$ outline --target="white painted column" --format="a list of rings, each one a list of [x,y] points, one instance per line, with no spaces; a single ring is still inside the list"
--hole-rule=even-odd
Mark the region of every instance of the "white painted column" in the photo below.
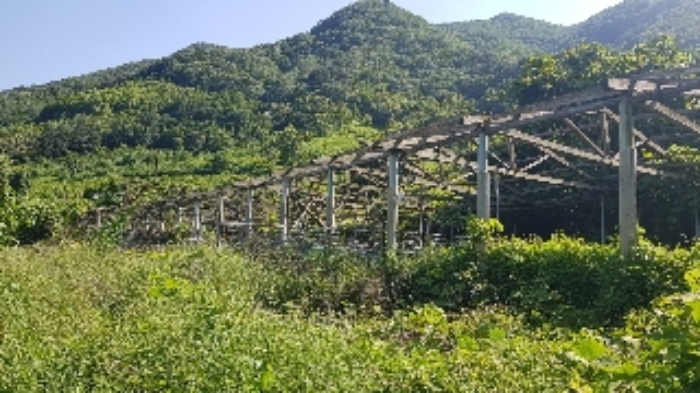
[[[490,175],[488,171],[488,145],[489,137],[484,133],[479,134],[479,141],[477,159],[478,163],[477,174],[477,217],[483,219],[490,219]]]
[[[289,206],[288,206],[290,191],[290,180],[285,178],[282,182],[280,200],[280,240],[282,244],[286,244],[288,241],[288,218]]]
[[[224,197],[220,194],[217,199],[217,203],[216,226],[216,233],[217,247],[222,249],[223,245],[223,227],[225,220],[225,212]]]
[[[496,219],[500,220],[500,209],[501,205],[500,192],[500,176],[498,171],[494,171],[494,186],[495,200],[496,204],[495,211]]]
[[[199,202],[196,202],[194,206],[194,218],[193,222],[194,236],[196,241],[202,241],[202,231],[201,210],[201,206]]]
[[[326,207],[326,230],[328,237],[332,236],[335,231],[336,227],[336,221],[335,212],[336,208],[335,199],[335,180],[334,171],[331,167],[328,170],[328,177]]]
[[[254,189],[249,189],[247,193],[246,200],[246,209],[245,213],[246,227],[246,233],[248,240],[252,240],[254,233],[254,212],[253,208],[254,198]]]
[[[96,213],[96,226],[97,228],[101,228],[102,226],[102,208],[97,208]]]
[[[637,243],[637,205],[636,172],[637,155],[634,143],[634,136],[633,132],[634,126],[632,101],[625,99],[620,104],[620,113],[619,136],[620,143],[619,150],[620,157],[619,180],[619,230],[621,251],[624,256],[629,256],[633,248]]]
[[[387,243],[386,247],[388,252],[395,251],[398,247],[398,237],[399,201],[399,154],[395,152],[388,157],[388,183],[387,228]]]

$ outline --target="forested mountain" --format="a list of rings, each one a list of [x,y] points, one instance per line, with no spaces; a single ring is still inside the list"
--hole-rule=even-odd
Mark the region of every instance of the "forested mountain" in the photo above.
[[[576,34],[572,29],[556,24],[508,13],[504,13],[487,20],[478,20],[466,22],[458,22],[439,25],[459,36],[481,52],[489,53],[494,52],[499,54],[502,60],[512,63],[516,62],[526,57],[539,53],[551,53],[559,51],[572,45],[576,40]]]
[[[331,133],[351,124],[363,125],[386,131],[399,129],[472,108],[471,100],[480,98],[488,86],[497,84],[510,70],[488,53],[481,53],[455,36],[388,2],[359,2],[339,11],[307,32],[273,44],[247,49],[233,49],[207,44],[196,44],[158,61],[140,63],[106,72],[42,87],[11,91],[2,94],[1,136],[32,136],[19,143],[13,138],[12,147],[20,155],[29,150],[46,157],[62,156],[70,152],[87,153],[100,147],[139,146],[162,149],[185,149],[195,152],[223,150],[241,144],[274,142],[278,131],[297,130],[296,137],[283,140],[306,140]]]
[[[700,29],[697,24],[700,19],[700,0],[624,0],[619,4],[609,8],[576,25],[564,26],[508,13],[498,15],[490,19],[444,24],[440,26],[456,34],[481,51],[501,53],[504,59],[512,61],[537,53],[551,53],[560,51],[581,42],[593,42],[621,49],[628,49],[638,43],[662,34],[676,37],[681,46],[688,49],[696,49],[700,44]]]
[[[568,28],[509,14],[500,15],[488,21],[435,26],[385,0],[359,1],[331,15],[308,31],[284,40],[248,49],[234,49],[203,43],[194,44],[162,59],[144,61],[40,86],[18,88],[0,93],[0,244],[8,215],[3,209],[22,212],[11,217],[31,217],[30,224],[47,223],[31,215],[44,212],[23,202],[25,197],[71,207],[65,216],[76,217],[92,206],[111,206],[230,183],[232,179],[266,174],[272,170],[357,148],[368,141],[436,119],[477,111],[499,111],[510,105],[527,104],[537,99],[550,98],[598,82],[608,76],[622,75],[650,67],[674,65],[689,58],[678,54],[673,42],[665,37],[625,52],[596,45],[571,46],[580,40],[575,30],[596,32],[606,19],[601,16],[578,26]],[[602,15],[625,15],[625,7],[650,0],[629,0]],[[666,1],[678,9],[684,2]],[[546,53],[565,50],[556,57]]]
[[[660,34],[666,34],[675,36],[682,47],[690,48],[697,48],[700,43],[700,29],[697,24],[700,19],[700,0],[626,0],[618,5],[603,11],[584,22],[571,27],[581,39],[618,47],[629,47],[641,41]]]

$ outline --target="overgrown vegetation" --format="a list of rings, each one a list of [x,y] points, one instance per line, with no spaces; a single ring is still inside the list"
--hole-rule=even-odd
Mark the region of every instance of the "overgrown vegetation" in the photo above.
[[[621,261],[611,247],[590,245],[564,237],[526,242],[488,237],[486,250],[476,238],[455,249],[432,250],[419,257],[361,261],[341,253],[313,256],[286,253],[286,258],[260,259],[205,248],[131,252],[71,244],[3,250],[0,262],[0,390],[25,392],[79,390],[118,391],[476,391],[598,391],[612,389],[627,391],[693,391],[700,379],[696,372],[698,316],[696,250],[669,250],[645,244],[630,261]]]

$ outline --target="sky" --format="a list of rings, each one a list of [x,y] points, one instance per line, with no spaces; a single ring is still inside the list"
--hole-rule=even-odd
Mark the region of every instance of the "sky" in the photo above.
[[[195,42],[204,42],[232,47],[248,47],[258,44],[272,42],[310,29],[319,21],[353,1],[347,0],[0,0],[0,90],[43,83],[68,77],[76,76],[138,60],[164,57]],[[460,21],[489,18],[503,12],[509,12],[566,25],[577,23],[606,8],[621,2],[616,0],[394,0],[394,3],[435,23]]]

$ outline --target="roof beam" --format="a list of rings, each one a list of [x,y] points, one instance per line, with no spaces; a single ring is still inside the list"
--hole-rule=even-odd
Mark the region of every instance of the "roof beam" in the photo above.
[[[692,120],[685,116],[676,112],[670,108],[656,101],[647,101],[645,104],[657,112],[665,116],[671,120],[679,124],[700,135],[700,126]]]
[[[532,144],[539,147],[543,147],[551,150],[596,162],[610,166],[619,167],[620,163],[618,160],[603,157],[574,148],[549,141],[525,134],[516,130],[510,130],[507,134],[515,139]],[[641,166],[637,167],[638,172],[653,175],[660,175],[663,173],[657,170]]]

